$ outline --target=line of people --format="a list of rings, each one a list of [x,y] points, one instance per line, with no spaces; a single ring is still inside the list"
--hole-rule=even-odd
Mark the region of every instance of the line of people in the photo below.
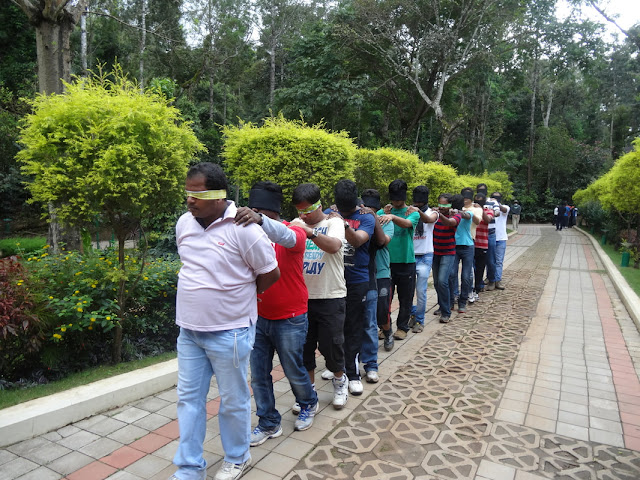
[[[506,242],[506,221],[509,209],[497,191],[487,200],[486,186],[479,185],[476,194],[469,188],[456,195],[440,194],[437,207],[429,208],[429,188],[420,185],[413,190],[413,205],[407,205],[407,183],[399,179],[389,185],[390,204],[382,207],[378,190],[365,189],[359,198],[355,182],[341,179],[334,187],[334,206],[322,208],[320,187],[309,182],[296,186],[291,197],[299,216],[290,222],[281,220],[282,188],[273,182],[259,182],[250,190],[248,207],[239,207],[226,198],[227,180],[219,166],[205,162],[189,169],[186,183],[188,212],[179,219],[176,229],[178,249],[183,265],[179,274],[176,319],[181,331],[178,340],[178,417],[181,437],[174,461],[178,468],[170,480],[206,480],[203,446],[206,429],[206,399],[212,374],[216,375],[220,397],[219,424],[225,458],[214,479],[233,480],[241,477],[251,461],[250,448],[282,435],[281,416],[276,407],[271,372],[276,351],[295,398],[296,430],[310,429],[319,406],[315,385],[316,349],[324,356],[326,368],[321,377],[333,383],[333,408],[342,409],[350,396],[363,394],[363,381],[377,383],[379,339],[387,352],[393,349],[395,340],[405,340],[410,329],[417,334],[424,329],[428,278],[432,267],[441,323],[449,323],[455,302],[461,315],[483,290],[503,289],[501,274]],[[258,424],[251,429],[250,392],[246,381],[249,363]],[[393,296],[398,296],[399,309],[394,332],[390,314]],[[462,263],[462,280],[458,288],[458,263]],[[482,281],[486,263],[488,282]]]

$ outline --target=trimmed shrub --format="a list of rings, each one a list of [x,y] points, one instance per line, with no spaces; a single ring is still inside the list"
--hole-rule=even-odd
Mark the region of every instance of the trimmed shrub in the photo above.
[[[423,165],[418,156],[404,150],[389,148],[380,148],[375,150],[363,149],[358,149],[355,156],[355,181],[360,191],[369,188],[374,188],[379,191],[383,204],[389,201],[388,186],[394,179],[403,179],[409,185],[409,196],[413,187],[420,184],[419,173]]]
[[[291,216],[296,216],[293,207],[290,203],[291,195],[295,187],[301,183],[316,183],[320,188],[324,205],[330,205],[334,186],[341,178],[353,179],[355,146],[346,132],[330,132],[324,129],[324,124],[309,126],[302,121],[290,121],[281,116],[265,119],[263,126],[259,127],[251,123],[244,123],[239,126],[224,126],[225,141],[222,154],[228,174],[241,188],[244,192],[248,192],[253,184],[262,180],[274,181],[282,187],[284,195],[283,211]]]

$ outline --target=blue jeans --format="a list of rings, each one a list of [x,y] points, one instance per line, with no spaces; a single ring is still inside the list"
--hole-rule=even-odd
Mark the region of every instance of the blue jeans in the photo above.
[[[451,317],[451,306],[453,299],[452,293],[449,288],[449,279],[455,259],[455,255],[434,255],[433,264],[433,276],[438,298],[438,302],[442,317]]]
[[[255,325],[248,327],[212,332],[200,332],[181,328],[177,341],[178,363],[177,410],[180,434],[179,446],[173,460],[178,469],[175,475],[182,480],[204,480],[206,476],[206,462],[203,457],[203,443],[206,431],[206,402],[212,376],[215,373],[221,400],[218,417],[222,444],[225,454],[225,461],[240,464],[250,459],[249,448],[251,421],[251,394],[247,381],[249,358],[255,336]]]
[[[256,409],[260,427],[270,430],[280,426],[281,416],[276,408],[271,372],[273,367],[273,357],[277,350],[281,365],[297,401],[303,408],[314,405],[317,401],[317,397],[303,363],[303,349],[307,335],[308,325],[307,313],[290,318],[278,320],[270,320],[259,316],[256,327],[256,335],[254,347],[250,357],[251,373],[251,384],[256,404]]]
[[[504,259],[506,251],[506,247],[507,241],[505,240],[495,241],[495,281],[497,282],[502,280],[503,264]]]
[[[360,353],[360,360],[364,365],[365,372],[378,370],[377,356],[378,350],[377,302],[378,296],[378,290],[368,290],[366,297],[364,328],[364,333]]]
[[[458,298],[459,306],[463,307],[466,306],[469,294],[472,289],[472,279],[473,265],[475,250],[474,246],[457,245],[455,258],[449,279],[449,286],[451,293],[451,301],[453,302],[455,298],[455,292],[458,282],[458,266],[460,261],[462,261],[461,282],[461,291]]]
[[[489,231],[488,238],[488,246],[486,258],[486,264],[487,278],[489,282],[496,282],[496,239],[495,230]]]
[[[411,314],[415,316],[416,322],[424,325],[424,320],[427,301],[427,295],[428,279],[432,268],[434,253],[427,253],[427,254],[416,256],[416,305],[412,307]]]

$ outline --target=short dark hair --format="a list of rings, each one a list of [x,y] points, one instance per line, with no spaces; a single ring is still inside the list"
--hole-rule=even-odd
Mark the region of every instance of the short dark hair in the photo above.
[[[335,184],[334,191],[334,199],[339,211],[343,211],[344,212],[349,211],[356,207],[357,203],[358,193],[356,184],[352,180],[346,179],[342,179]]]
[[[451,197],[451,204],[453,209],[461,210],[464,206],[464,197],[460,194],[456,194]]]
[[[479,183],[476,188],[476,190],[477,192],[482,191],[486,193],[488,190],[487,185],[484,183]]]
[[[443,193],[438,196],[438,200],[441,198],[445,198],[449,204],[451,202],[452,194],[448,193]]]
[[[400,179],[396,179],[390,183],[388,188],[391,201],[392,200],[406,200],[407,184],[404,180]]]
[[[470,187],[466,187],[462,188],[460,193],[462,194],[466,191],[473,193],[473,189]]]
[[[187,178],[192,178],[199,175],[205,176],[205,185],[208,190],[228,190],[228,185],[226,175],[219,165],[209,162],[201,162],[189,168],[187,174]]]
[[[292,201],[293,205],[297,205],[301,203],[306,202],[310,204],[313,204],[320,200],[321,193],[318,185],[311,183],[305,183],[297,186],[294,190],[292,196]]]
[[[475,194],[474,199],[474,200],[480,198],[481,200],[482,201],[477,203],[482,203],[486,202],[486,196],[483,192],[479,192]]]

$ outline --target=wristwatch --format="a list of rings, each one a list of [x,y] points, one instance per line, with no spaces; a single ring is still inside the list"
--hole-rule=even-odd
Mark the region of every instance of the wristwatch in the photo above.
[[[312,232],[313,233],[306,238],[311,239],[312,239],[312,240],[318,237],[317,232],[315,228],[314,228]]]

